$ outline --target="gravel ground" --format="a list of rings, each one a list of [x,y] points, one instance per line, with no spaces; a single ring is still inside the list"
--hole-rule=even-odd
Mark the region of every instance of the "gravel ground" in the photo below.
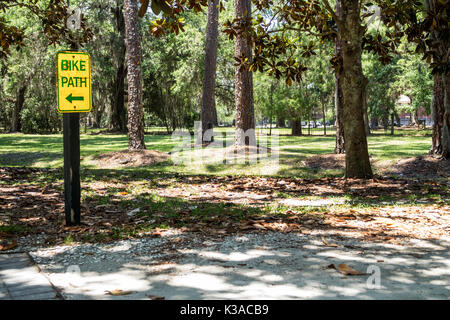
[[[324,238],[320,235],[273,232],[247,233],[225,236],[213,236],[204,234],[167,231],[162,237],[122,241],[106,244],[83,244],[34,250],[30,253],[40,267],[66,299],[188,299],[394,299],[450,299],[450,242],[443,240],[438,241],[412,240],[403,246],[387,244],[361,242],[350,238]],[[343,275],[336,267],[342,263],[355,270],[360,271],[363,275]]]

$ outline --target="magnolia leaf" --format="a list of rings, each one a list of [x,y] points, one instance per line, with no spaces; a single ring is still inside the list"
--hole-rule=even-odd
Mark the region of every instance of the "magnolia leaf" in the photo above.
[[[147,10],[149,2],[149,0],[140,0],[141,6],[139,9],[138,14],[139,17],[143,17],[145,14]]]
[[[158,1],[156,0],[152,0],[152,2],[151,6],[152,10],[155,15],[159,15],[161,11],[161,9]]]
[[[161,0],[159,4],[160,6],[160,7],[164,13],[170,15],[172,12],[172,10],[170,6],[165,2],[167,1]]]
[[[5,251],[13,249],[13,248],[17,247],[17,243],[18,242],[14,241],[10,244],[2,245],[0,245],[0,251]]]
[[[349,267],[348,265],[344,264],[339,264],[336,269],[341,273],[345,275],[365,275],[365,273],[363,273],[357,270],[355,270]]]
[[[132,291],[125,291],[120,289],[117,289],[109,291],[104,291],[107,293],[104,293],[110,295],[115,296],[119,296],[128,295],[134,292]]]

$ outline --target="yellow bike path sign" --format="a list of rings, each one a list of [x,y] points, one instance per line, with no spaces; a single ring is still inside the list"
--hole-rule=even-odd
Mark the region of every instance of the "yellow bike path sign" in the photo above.
[[[57,53],[57,108],[59,113],[82,112],[90,112],[92,108],[91,74],[91,61],[89,53],[83,52],[62,51]]]

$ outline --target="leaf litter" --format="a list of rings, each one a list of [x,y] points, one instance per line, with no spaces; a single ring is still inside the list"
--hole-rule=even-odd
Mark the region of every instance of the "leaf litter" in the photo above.
[[[63,243],[70,237],[75,241],[98,242],[146,236],[154,237],[163,236],[164,230],[178,229],[184,232],[200,232],[219,237],[229,234],[251,232],[297,232],[306,234],[314,232],[332,237],[349,236],[365,240],[383,242],[398,242],[409,238],[438,239],[450,236],[450,204],[447,181],[439,181],[412,179],[377,178],[366,180],[335,178],[307,179],[264,177],[204,176],[164,176],[144,181],[106,177],[82,184],[82,226],[65,227],[63,188],[62,183],[54,182],[42,184],[38,182],[41,177],[58,173],[44,169],[24,168],[0,168],[0,183],[0,250],[9,250],[26,245],[45,246]],[[291,207],[278,204],[287,197],[293,199],[304,199],[310,197],[314,199],[345,198],[347,202],[323,207]],[[157,201],[143,202],[149,195],[157,196],[161,204],[156,207]],[[332,247],[336,244],[322,237],[323,245]],[[176,206],[167,205],[175,199],[182,204]],[[15,226],[19,227],[13,232],[4,230]],[[211,212],[217,205],[221,208],[217,213]]]

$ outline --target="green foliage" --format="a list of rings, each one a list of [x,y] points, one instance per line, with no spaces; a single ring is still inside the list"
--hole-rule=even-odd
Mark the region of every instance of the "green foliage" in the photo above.
[[[29,45],[26,40],[28,35],[27,26],[21,23],[25,19],[34,21],[34,25],[40,29],[40,34],[45,36],[45,40],[53,44],[62,43],[66,42],[71,44],[77,41],[81,43],[86,43],[91,38],[91,31],[86,25],[86,21],[82,18],[81,25],[82,31],[76,37],[68,29],[66,25],[67,18],[70,16],[67,9],[66,0],[0,0],[0,59],[5,59],[10,53],[12,48],[16,48],[19,50],[24,46]]]
[[[407,46],[402,44],[402,51],[392,59],[393,61],[387,64],[382,64],[373,54],[367,54],[363,60],[364,69],[369,81],[368,86],[368,101],[369,117],[381,118],[386,125],[390,118],[391,114],[400,114],[401,112],[416,113],[422,107],[428,114],[432,113],[430,109],[433,84],[431,71],[426,62],[417,55],[410,53],[406,50]],[[411,104],[396,104],[401,95],[405,95],[411,99]]]
[[[334,90],[334,78],[332,73],[328,71],[329,65],[328,61],[332,51],[330,46],[324,46],[324,49],[319,50],[307,60],[310,67],[303,75],[302,82],[293,85],[289,85],[284,81],[276,80],[268,74],[262,75],[258,73],[255,74],[255,96],[256,108],[262,118],[268,119],[273,118],[280,118],[292,120],[312,120],[312,114],[321,114],[323,105],[328,106],[331,104]],[[312,43],[309,39],[305,37],[304,43]],[[299,50],[298,55],[304,54]]]
[[[288,120],[301,119],[306,122],[310,117],[322,115],[324,105],[327,120],[332,120],[333,108],[334,78],[330,68],[333,64],[335,24],[329,15],[320,15],[328,11],[319,1],[301,1],[302,4],[311,3],[313,12],[321,13],[316,20],[311,18],[311,12],[307,14],[308,20],[303,24],[295,19],[293,24],[282,32],[272,32],[267,35],[269,43],[255,43],[254,50],[256,59],[255,70],[260,70],[258,63],[263,62],[263,73],[254,71],[255,105],[258,120],[282,118]],[[198,12],[207,1],[192,0],[182,9],[156,16],[150,9],[150,5],[141,21],[143,58],[142,62],[144,93],[143,100],[146,126],[163,126],[169,132],[181,127],[192,128],[195,120],[199,120],[203,80],[206,19],[206,10]],[[55,98],[55,54],[58,50],[69,49],[71,42],[64,30],[60,41],[61,45],[51,46],[52,40],[42,34],[47,34],[41,17],[24,7],[0,11],[1,22],[10,27],[14,26],[23,33],[20,51],[10,44],[8,57],[0,60],[0,128],[9,131],[18,91],[23,84],[27,84],[25,100],[21,114],[22,131],[28,133],[48,133],[60,131],[62,117],[56,113]],[[81,43],[80,50],[89,51],[92,60],[93,100],[93,110],[89,117],[101,127],[107,127],[111,120],[111,109],[116,92],[115,81],[120,60],[123,37],[119,34],[115,12],[124,2],[120,0],[71,0],[71,6],[82,8],[84,27],[92,30],[90,41],[85,44]],[[369,81],[369,114],[378,117],[386,117],[395,107],[395,101],[399,94],[406,94],[412,99],[411,110],[416,110],[421,106],[428,110],[431,93],[430,70],[425,60],[420,60],[418,55],[404,51],[395,53],[386,47],[392,63],[384,65],[377,61],[378,56],[368,54],[363,57],[365,73]],[[232,27],[224,25],[228,20],[235,26],[233,1],[220,2],[219,28],[228,32],[219,32],[216,84],[216,103],[219,123],[231,124],[234,114],[234,43],[229,38]],[[366,50],[379,51],[394,36],[392,28],[385,20],[373,25],[366,31]],[[263,9],[269,2],[263,1],[254,7],[262,12],[255,14],[252,22],[255,32],[254,39],[262,39],[264,33],[274,29],[267,29],[261,22],[278,11],[287,15],[280,19],[280,23],[299,10],[286,12],[285,7],[279,7],[279,0],[268,10]],[[161,34],[159,38],[154,38],[155,19],[160,21],[155,26],[171,19],[183,26],[184,32]],[[287,79],[279,80],[273,78],[277,68],[285,71],[301,69],[301,81],[295,84]],[[271,52],[282,61],[282,65],[269,67],[268,63],[257,59]],[[50,1],[38,0],[40,11],[45,11]],[[315,22],[308,32],[298,30]],[[169,1],[171,8],[178,8],[179,2]],[[414,50],[417,44],[410,44],[410,50]],[[0,0],[0,9],[7,2]],[[288,46],[283,49],[282,41]],[[321,36],[317,36],[316,32],[322,32]],[[424,19],[425,13],[418,17]]]
[[[363,61],[368,81],[367,91],[368,95],[368,109],[369,117],[381,118],[386,126],[391,113],[395,111],[395,103],[398,93],[394,93],[390,88],[395,80],[398,70],[395,62],[384,65],[372,54],[368,54]]]
[[[395,81],[391,87],[394,92],[407,95],[411,100],[411,104],[403,109],[408,112],[416,112],[421,107],[425,109],[428,114],[430,114],[433,83],[432,74],[425,61],[421,60],[418,56],[409,54],[407,55],[403,55],[397,62],[398,72]]]
[[[148,26],[152,22],[148,21],[143,21],[143,53],[144,107],[147,111],[156,115],[159,119],[159,124],[165,126],[169,132],[179,128],[193,128],[195,120],[199,120],[199,114],[201,94],[205,43],[204,34],[206,17],[190,14],[185,14],[189,17],[190,23],[185,32],[177,36],[170,34],[164,37],[156,38],[151,35]]]

